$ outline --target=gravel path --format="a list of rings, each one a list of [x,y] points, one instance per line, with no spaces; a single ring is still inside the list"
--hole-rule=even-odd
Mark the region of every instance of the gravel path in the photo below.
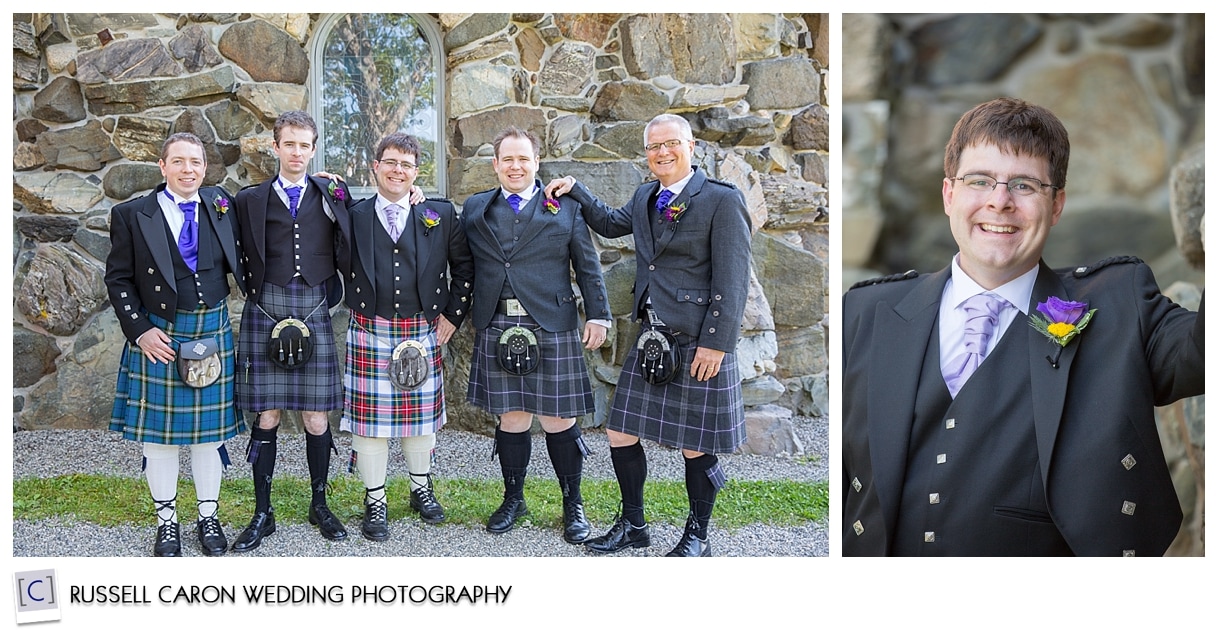
[[[430,526],[412,517],[391,521],[392,537],[377,544],[358,536],[359,520],[348,520],[347,527],[352,536],[341,542],[328,542],[317,535],[315,528],[306,524],[283,525],[256,550],[243,556],[589,556],[582,546],[565,544],[557,530],[524,525],[500,536],[491,535],[478,527],[455,525]],[[17,431],[14,433],[14,478],[47,477],[77,473],[96,473],[139,478],[140,447],[106,430]],[[148,556],[153,525],[110,527],[54,519],[38,521],[15,520],[13,524],[14,556]],[[773,457],[741,455],[720,456],[729,479],[820,481],[828,480],[828,426],[824,419],[796,417],[793,422],[805,454]],[[828,534],[824,524],[779,528],[760,523],[726,531],[711,523],[711,545],[716,556],[827,556]],[[500,479],[498,463],[490,460],[493,438],[445,429],[438,439],[434,473],[445,478]],[[684,468],[679,452],[644,441],[650,479],[684,480]],[[614,480],[606,435],[591,429],[583,434],[594,455],[586,460],[584,478]],[[276,476],[308,477],[303,440],[295,435],[279,442]],[[652,548],[624,551],[617,556],[656,556],[665,554],[680,537],[680,527],[657,523],[652,525]],[[545,438],[535,434],[530,476],[550,480],[555,476],[545,460]],[[250,478],[250,467],[240,460],[248,439],[242,435],[227,443],[235,464],[224,475],[233,478]],[[201,555],[191,524],[183,523],[183,555]],[[389,476],[405,477],[406,469],[399,449],[390,450]],[[349,435],[336,435],[340,454],[349,454]],[[246,524],[224,523],[230,541]],[[181,475],[190,475],[184,449]],[[598,535],[611,524],[592,524]]]

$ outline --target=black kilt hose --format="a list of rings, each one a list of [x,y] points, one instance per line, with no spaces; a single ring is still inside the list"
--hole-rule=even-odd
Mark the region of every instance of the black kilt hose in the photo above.
[[[255,413],[275,409],[306,411],[329,411],[343,407],[342,373],[326,300],[326,283],[310,288],[298,275],[284,288],[268,282],[264,284],[258,306],[251,301],[245,302],[237,344],[237,375],[236,396],[238,409]],[[309,329],[313,347],[312,358],[303,366],[293,370],[284,369],[271,362],[268,355],[269,339],[275,323],[288,316],[304,320]]]
[[[690,369],[697,347],[697,340],[687,335],[676,334],[682,355],[682,366],[672,381],[659,387],[643,380],[639,364],[637,342],[626,357],[614,396],[606,428],[650,440],[667,446],[714,454],[732,453],[746,440],[741,384],[735,352],[725,353],[718,375],[705,382],[700,382],[690,375]]]
[[[595,406],[579,331],[548,332],[541,328],[532,317],[495,314],[488,327],[477,331],[467,399],[470,403],[497,415],[513,411],[523,411],[548,417],[570,418],[592,413]],[[498,339],[504,330],[518,325],[532,331],[537,339],[542,359],[536,370],[524,376],[513,375],[501,369],[497,357]]]

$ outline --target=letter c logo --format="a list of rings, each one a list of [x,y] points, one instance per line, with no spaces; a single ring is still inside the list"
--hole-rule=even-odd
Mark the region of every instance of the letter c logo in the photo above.
[[[42,579],[39,579],[29,582],[26,589],[27,596],[32,600],[37,602],[41,602],[46,599],[38,597],[33,594],[33,586],[39,584],[43,583]]]

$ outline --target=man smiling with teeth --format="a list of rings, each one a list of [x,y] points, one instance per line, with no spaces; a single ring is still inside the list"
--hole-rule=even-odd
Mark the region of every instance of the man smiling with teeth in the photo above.
[[[1163,297],[1148,266],[1133,257],[1113,257],[1088,266],[1050,269],[1040,256],[1064,208],[1069,139],[1063,123],[1047,109],[1010,98],[1000,98],[974,107],[957,122],[945,151],[942,197],[950,229],[960,251],[945,269],[926,276],[913,272],[861,282],[850,289],[843,300],[843,554],[848,555],[957,556],[1162,555],[1178,532],[1182,515],[1157,435],[1153,407],[1204,392],[1203,318]]]

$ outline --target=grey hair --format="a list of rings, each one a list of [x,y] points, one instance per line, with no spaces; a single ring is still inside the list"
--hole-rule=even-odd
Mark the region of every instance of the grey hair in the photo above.
[[[653,126],[664,124],[676,124],[683,133],[685,140],[693,140],[693,135],[692,130],[688,121],[684,118],[678,115],[665,113],[656,116],[647,123],[644,133],[644,141],[645,143]]]

